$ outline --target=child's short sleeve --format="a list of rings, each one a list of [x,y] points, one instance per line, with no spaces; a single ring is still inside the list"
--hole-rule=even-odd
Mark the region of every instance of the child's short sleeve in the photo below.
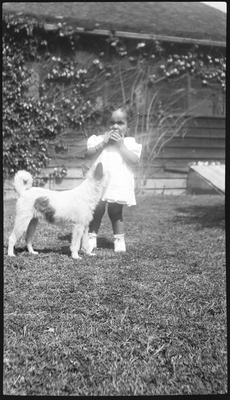
[[[94,135],[90,136],[87,141],[87,149],[92,148],[90,147],[94,147],[103,141],[103,135],[98,135],[97,137],[94,133]]]
[[[137,155],[139,160],[140,160],[142,149],[142,145],[137,143],[135,139],[136,138],[131,137],[127,137],[126,139],[125,137],[124,143],[128,149],[134,153],[136,155]]]

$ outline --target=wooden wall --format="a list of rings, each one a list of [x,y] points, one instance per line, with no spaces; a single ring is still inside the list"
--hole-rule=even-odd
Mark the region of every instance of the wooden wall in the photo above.
[[[197,117],[189,122],[187,134],[184,137],[180,134],[169,142],[156,159],[151,163],[149,179],[144,187],[140,182],[138,178],[140,174],[139,166],[135,169],[136,181],[136,186],[142,193],[165,194],[171,194],[178,195],[187,193],[187,184],[189,168],[189,164],[200,161],[204,161],[225,163],[225,118],[221,117]],[[53,172],[54,167],[59,167],[63,165],[67,168],[67,176],[63,179],[61,183],[51,179],[46,183],[45,188],[60,190],[70,189],[75,187],[81,183],[83,179],[82,168],[82,163],[89,164],[84,158],[86,147],[86,135],[69,132],[63,140],[68,143],[69,151],[65,154],[58,154],[54,156],[48,168],[42,171],[41,176],[48,175]],[[11,181],[6,181],[4,185],[4,193],[5,197],[16,197]],[[143,164],[145,165],[147,161],[144,157]],[[207,186],[204,191],[208,193]]]
[[[151,165],[149,179],[144,190],[160,194],[179,194],[186,193],[187,189],[187,183],[189,168],[189,164],[201,161],[216,162],[225,163],[225,118],[221,117],[198,117],[188,122],[188,130],[184,138],[181,133],[170,141]],[[147,160],[143,160],[143,164],[147,164]],[[207,187],[205,192],[208,192]]]

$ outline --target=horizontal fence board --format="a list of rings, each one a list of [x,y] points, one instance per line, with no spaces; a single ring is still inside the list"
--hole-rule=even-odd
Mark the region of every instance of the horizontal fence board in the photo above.
[[[177,147],[178,148],[203,148],[204,150],[213,149],[211,148],[219,149],[224,149],[225,147],[225,140],[223,139],[215,139],[201,138],[197,139],[191,138],[183,138],[185,139],[179,138],[174,138],[169,142],[167,143],[166,147],[171,148]]]
[[[82,183],[84,179],[82,178],[75,179],[71,178],[69,179],[63,178],[60,182],[55,180],[56,179],[51,179],[43,186],[42,187],[46,189],[53,190],[68,190],[73,189],[78,186]],[[13,186],[13,180],[10,180],[6,179],[4,183],[4,193],[7,192],[11,193],[16,196],[13,197],[18,197],[18,196]]]
[[[138,184],[138,180],[136,180],[136,188],[139,187],[140,192],[143,193],[162,195],[180,195],[188,193],[192,193],[199,188],[201,194],[207,193],[208,194],[215,193],[212,188],[203,181],[197,183],[196,181],[188,186],[188,182],[187,178],[177,178],[179,179],[171,178],[169,179],[165,178],[153,179],[148,179],[146,185]],[[60,191],[65,190],[69,190],[73,189],[78,186],[83,182],[83,179],[64,178],[60,183],[57,183],[52,179],[43,187],[47,189]],[[19,197],[13,188],[12,182],[6,181],[4,185],[4,199],[15,199]]]
[[[225,137],[225,129],[213,129],[209,128],[205,129],[197,129],[193,128],[195,129],[188,129],[188,131],[183,136],[183,132],[179,132],[178,135],[179,137],[192,138],[217,138],[224,139]]]
[[[148,179],[146,185],[144,185],[144,188],[147,189],[164,189],[162,188],[169,189],[185,189],[187,186],[187,180],[186,178],[176,179],[164,179],[158,178],[160,179]]]
[[[184,178],[185,176],[185,171],[183,171],[183,166],[181,172],[180,169],[175,171],[174,170],[170,171],[165,170],[164,168],[158,165],[157,166],[151,165],[149,171],[149,176],[150,178],[154,176],[154,178]],[[67,170],[67,174],[64,179],[74,179],[83,178],[83,173],[82,168],[78,166],[79,167],[69,167]],[[45,177],[49,177],[49,175],[53,173],[54,169],[52,167],[48,168],[44,168],[41,172],[39,176],[40,178]],[[139,176],[137,175],[140,174],[143,167],[139,166],[134,169],[135,176]]]
[[[164,168],[157,166],[151,165],[150,168],[149,173],[159,178],[184,178],[184,173],[179,171],[165,171]],[[67,174],[64,179],[74,179],[81,178],[84,176],[81,167],[77,167],[75,168],[71,167],[67,169]],[[40,175],[41,177],[46,176],[53,172],[53,168],[45,168],[47,169],[43,169]],[[143,167],[139,166],[135,168],[135,172],[137,175],[142,168],[143,170]]]
[[[4,187],[3,196],[4,196],[4,200],[13,199],[18,199],[19,196],[18,195],[16,192],[17,191],[6,189]]]
[[[169,158],[157,157],[154,161],[150,162],[151,168],[158,169],[164,168],[166,173],[169,172],[185,172],[189,170],[189,164],[194,162],[203,161],[216,162],[225,163],[225,156],[224,151],[221,157],[216,155],[211,157],[206,154],[201,154],[193,153],[193,157],[181,158]],[[90,166],[90,163],[83,159],[79,159],[74,159],[66,160],[65,165],[67,169],[67,176],[73,176],[68,174],[73,173],[68,171],[77,169],[77,175],[76,177],[81,175],[82,164],[86,164],[86,165]],[[58,160],[51,160],[54,162],[49,164],[49,168],[46,170],[53,172],[53,168],[56,167],[61,166],[64,162],[58,162]],[[134,169],[135,173],[138,173],[139,169],[142,168],[144,163],[145,166],[149,164],[148,160],[146,159],[141,159],[140,163]],[[43,176],[43,169],[40,175]],[[166,171],[168,170],[174,170],[172,171]]]
[[[185,121],[185,126],[192,128],[200,129],[205,128],[221,128],[225,127],[226,120],[225,117],[220,117],[214,118],[210,117],[198,118],[193,117],[195,118],[192,118],[186,122]],[[140,116],[139,119],[138,124],[138,128],[141,128],[143,123],[143,116]],[[144,124],[146,124],[146,120],[147,120],[146,116],[144,117],[145,121]],[[173,123],[169,121],[168,126]],[[178,121],[183,121],[183,120],[179,118]],[[176,121],[176,118],[173,120]],[[151,124],[151,119],[150,122]]]
[[[50,169],[52,169],[56,167],[60,167],[63,165],[67,167],[68,168],[80,168],[83,163],[85,163],[85,160],[82,158],[74,157],[76,158],[70,158],[62,159],[56,158],[51,160],[48,167]]]
[[[214,159],[209,157],[203,156],[202,159],[193,157],[194,158],[176,159],[163,159],[159,158],[155,159],[153,164],[151,164],[151,168],[156,169],[156,170],[160,168],[160,169],[164,168],[165,173],[172,172],[178,172],[184,173],[189,170],[189,164],[195,162],[202,161],[206,161],[210,162],[214,161],[216,162],[225,163],[225,157],[220,158],[220,157]],[[81,162],[77,164],[77,160],[73,160],[75,161],[72,163],[70,162],[66,163],[67,171],[67,176],[69,170],[73,170],[78,169],[78,176],[82,175],[81,174],[80,169],[81,171]],[[142,161],[138,166],[134,168],[135,173],[137,174],[140,169],[141,167],[142,169]],[[43,169],[40,175],[40,176],[44,176],[43,173]],[[147,159],[143,164],[147,165]],[[53,168],[51,168],[51,171],[53,171]]]
[[[157,159],[174,158],[178,159],[179,158],[196,159],[209,158],[215,160],[219,158],[224,159],[225,157],[225,146],[223,143],[218,147],[213,146],[209,148],[204,147],[205,143],[204,141],[200,147],[198,142],[196,146],[186,146],[184,140],[184,146],[176,145],[177,142],[169,144],[163,148]],[[72,167],[76,167],[84,163],[86,164],[87,162],[84,158],[77,155],[77,153],[75,157],[68,157],[68,154],[66,154],[65,157],[59,158],[61,157],[56,157],[52,159],[49,165],[49,168],[61,166],[67,164]]]
[[[43,188],[53,190],[58,190],[56,191],[63,190],[69,190],[73,189],[78,186],[82,183],[84,179],[82,177],[80,178],[75,178],[77,179],[71,178],[64,178],[60,181],[54,179],[50,179],[43,187]]]
[[[187,193],[187,189],[167,189],[161,188],[163,189],[141,189],[141,193],[143,194],[156,195],[177,195],[177,196],[181,195],[185,195]]]
[[[75,168],[68,168],[67,170],[67,174],[65,177],[65,179],[75,179],[82,178],[83,176],[82,168],[81,167],[77,167]],[[54,169],[53,167],[47,167],[42,170],[39,176],[44,177],[44,176],[48,176],[53,173]]]
[[[182,131],[177,132],[174,137],[183,139],[190,138],[198,139],[202,138],[225,139],[226,134],[225,133],[225,129],[213,129],[207,128],[209,129],[190,129],[185,133]],[[154,137],[155,134],[156,136],[156,132],[151,130],[148,132],[144,130],[143,132],[139,131],[136,133],[135,137],[140,141],[142,136],[145,137],[150,136]],[[174,131],[168,130],[165,134],[164,138],[167,139],[171,138],[174,133]]]
[[[187,189],[163,189],[165,188],[159,189],[146,189],[142,188],[144,189],[140,189],[140,193],[144,194],[155,195],[184,195],[187,193]],[[14,191],[4,191],[4,200],[13,199],[17,199],[18,197],[17,193]]]
[[[165,158],[164,152],[169,151],[171,155],[175,148],[174,158],[178,158],[180,152],[191,154],[192,149],[193,150],[205,153],[210,151],[210,157],[213,157],[215,151],[219,151],[222,158],[225,153],[225,140],[213,140],[201,139],[197,140],[181,139],[174,139],[166,144],[162,149],[160,155],[164,155],[161,157]],[[68,152],[64,155],[57,155],[51,159],[49,167],[61,166],[66,164],[67,162],[71,165],[79,165],[79,163],[85,163],[88,161],[83,157],[76,151],[76,153],[72,148],[72,154],[74,152],[74,156],[71,157]]]
[[[188,172],[190,167],[190,163],[201,161],[211,162],[215,161],[221,163],[222,164],[226,163],[224,158],[219,158],[214,160],[209,158],[204,157],[201,159],[168,159],[170,160],[157,159],[158,165],[164,167],[165,171],[172,172],[177,172],[175,171],[182,172]]]
[[[176,163],[170,164],[170,163],[165,166],[165,169],[166,173],[170,171],[171,173],[173,170],[174,174],[175,172],[179,172],[184,174],[186,173],[187,174],[189,170],[190,167],[189,167],[187,162],[183,163],[185,164],[180,163],[182,164],[174,164]]]
[[[225,117],[203,117],[199,118],[193,118],[187,122],[187,126],[190,127],[194,127],[199,129],[202,128],[215,128],[224,127],[225,125]]]
[[[149,178],[160,179],[158,178],[167,179],[171,179],[175,178],[176,179],[181,178],[185,178],[187,175],[187,171],[186,173],[182,171],[165,171],[162,167],[161,169],[152,167],[148,170]],[[139,171],[136,171],[135,176],[138,177],[138,174],[142,173],[140,168]]]
[[[13,179],[5,179],[4,184],[4,190],[14,191]]]
[[[225,150],[223,149],[207,149],[207,150],[196,148],[197,149],[183,148],[171,148],[165,147],[161,152],[157,158],[162,159],[185,159],[189,160],[196,159],[202,160],[205,156],[205,158],[209,158],[215,160],[218,158],[224,159],[225,157]]]
[[[72,148],[71,150],[71,154],[68,150],[65,154],[51,154],[50,156],[52,165],[55,165],[53,164],[58,163],[58,165],[64,164],[67,161],[65,160],[70,160],[74,161],[75,159],[84,160],[84,158],[85,152],[84,155],[83,155],[76,150],[78,149]]]

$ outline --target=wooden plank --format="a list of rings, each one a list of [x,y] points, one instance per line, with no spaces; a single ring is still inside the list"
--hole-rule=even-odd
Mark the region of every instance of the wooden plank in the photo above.
[[[158,195],[177,195],[177,196],[181,195],[185,195],[187,192],[187,190],[185,189],[150,189],[146,189],[142,188],[144,189],[139,189],[141,190],[141,194]]]
[[[187,193],[190,194],[195,194],[199,195],[203,194],[216,194],[218,193],[214,188],[200,177],[191,169],[190,170],[188,174],[188,180]]]
[[[225,133],[225,129],[196,129],[189,129],[186,133],[185,135],[183,131],[178,132],[174,137],[175,138],[180,138],[184,139],[189,138],[195,138],[193,139],[200,138],[221,139],[225,139],[226,135]],[[135,136],[137,141],[137,142],[141,142],[142,138],[149,136],[154,138],[154,131],[150,131],[149,135],[146,131],[141,132],[140,130]],[[173,132],[167,131],[167,132],[164,137],[165,138],[167,139],[172,137]]]
[[[199,129],[206,128],[210,129],[211,128],[224,128],[226,123],[226,118],[224,117],[215,117],[209,116],[207,117],[195,117],[186,122],[186,126],[190,128],[194,128]],[[139,119],[138,127],[141,127],[142,125],[142,116],[140,116]],[[145,116],[145,120],[146,122],[146,118]]]
[[[67,142],[68,148],[68,150],[64,153],[57,153],[50,151],[50,158],[54,159],[65,160],[69,158],[84,158],[84,157],[86,153],[86,147],[85,149],[81,149],[75,146],[70,146]]]
[[[82,168],[81,167],[78,167],[74,168],[67,168],[67,174],[65,177],[65,179],[75,179],[82,178],[83,176]],[[42,177],[48,176],[54,172],[54,168],[52,167],[49,167],[42,169],[41,173],[38,175]]]
[[[179,171],[165,171],[162,167],[160,170],[156,168],[150,168],[149,172],[148,173],[149,178],[159,179],[160,178],[176,179],[181,178],[185,178],[187,175],[187,171],[186,173]],[[138,177],[141,173],[141,169],[140,169],[136,172],[135,176],[137,176]]]
[[[54,169],[56,167],[61,167],[63,164],[67,169],[72,168],[81,168],[82,163],[86,163],[85,162],[84,158],[75,157],[73,158],[68,158],[64,160],[59,158],[54,159],[53,158],[49,164],[48,168],[50,169]]]
[[[186,174],[179,171],[180,172],[174,172],[166,171],[162,168],[151,166],[150,170],[149,171],[149,177],[160,178],[184,178]],[[83,178],[83,174],[82,169],[81,167],[77,167],[75,168],[68,168],[67,170],[67,174],[65,178],[66,179],[72,179]],[[39,176],[43,177],[45,176],[49,176],[50,173],[53,173],[53,168],[47,168],[42,170]],[[141,167],[140,167],[136,169],[136,175],[140,174]]]
[[[82,183],[84,179],[72,179],[74,178],[66,179],[65,178],[59,183],[58,183],[54,180],[50,181],[52,182],[45,183],[47,184],[43,187],[52,190],[62,191],[63,190],[69,190],[73,189],[78,186]]]
[[[203,128],[217,128],[224,127],[226,122],[226,121],[225,117],[213,117],[209,116],[207,117],[193,118],[187,122],[188,127],[192,127],[200,129]]]
[[[187,187],[187,180],[186,178],[172,179],[157,179],[153,178],[155,179],[148,179],[146,185],[143,187],[146,189],[186,189]]]
[[[4,186],[4,190],[14,191],[13,179],[5,179],[4,181],[4,185],[2,186]]]
[[[194,149],[186,148],[171,148],[165,147],[160,153],[158,157],[158,159],[162,159],[163,160],[168,158],[169,159],[187,159],[188,161],[194,160],[203,160],[203,158],[208,158],[212,160],[223,159],[225,159],[225,149],[202,149],[198,148]]]
[[[187,180],[186,178],[176,179],[165,179],[161,178],[163,179],[148,179],[147,184],[143,187],[146,189],[162,189],[160,190],[167,189],[186,189],[187,185]],[[83,182],[83,179],[76,179],[70,178],[68,179],[64,178],[61,183],[56,183],[54,179],[46,183],[47,184],[43,187],[52,190],[67,190],[72,189],[76,187],[82,182]]]
[[[159,156],[154,160],[155,165],[160,166],[169,165],[170,167],[178,164],[184,167],[186,167],[188,163],[199,161],[216,161],[225,162],[225,153],[224,149],[218,152],[217,153],[214,149],[211,154],[209,151],[208,154],[204,151],[192,152],[188,150],[185,154],[182,148],[181,149],[177,149],[176,153],[173,148],[170,156],[169,152],[161,152]],[[65,165],[67,169],[73,168],[81,168],[81,164],[86,164],[89,162],[83,158],[75,157],[73,158],[69,158],[65,160],[61,159],[52,159],[49,165],[49,168],[59,167]],[[146,157],[142,158],[140,164],[147,161]],[[137,169],[140,168],[138,164]]]
[[[194,171],[203,179],[217,190],[224,194],[225,192],[225,165],[195,165],[190,168]]]
[[[187,138],[211,138],[225,138],[225,127],[224,129],[210,128],[189,128],[187,132],[184,137]],[[183,132],[179,132],[179,137],[183,137]]]
[[[16,192],[16,191],[8,189],[4,189],[3,194],[3,196],[4,200],[13,199],[18,199],[19,196],[18,195]]]
[[[193,162],[201,161],[198,159],[172,159],[165,160],[163,159],[159,159],[159,158],[155,160],[155,166],[157,161],[157,165],[160,166],[164,167],[166,171],[169,171],[188,172],[190,168],[190,164]],[[204,157],[203,156],[202,161],[207,161],[211,162],[214,161],[214,160],[209,158]],[[223,159],[220,158],[215,160],[221,163],[224,163],[225,161],[224,157]]]
[[[63,178],[63,180],[59,183],[54,179],[49,179],[48,181],[43,187],[47,189],[54,190],[64,190],[73,189],[83,182],[84,178],[82,176],[78,178],[74,177],[75,178]],[[14,188],[13,183],[13,179],[6,179],[4,182],[4,192],[15,193],[17,198],[18,196],[15,191]]]
[[[164,130],[166,134],[170,135],[176,131],[177,131],[177,134],[182,135],[186,134],[187,135],[198,132],[202,135],[202,134],[206,136],[208,133],[212,132],[216,132],[218,137],[222,132],[225,132],[225,126],[221,127],[211,127],[213,126],[199,127],[194,126],[192,127],[188,127],[185,125],[180,128],[175,125],[176,126],[170,125],[171,126],[164,125]],[[144,125],[143,129],[142,127],[138,127],[137,132],[141,134],[142,133],[151,132],[151,134],[154,134],[154,132],[157,132],[158,126],[159,125],[155,126],[150,126],[149,130],[148,131]]]
[[[178,147],[191,148],[202,148],[206,149],[215,148],[224,149],[225,147],[225,141],[224,139],[220,139],[198,138],[194,139],[194,138],[185,137],[184,139],[180,138],[173,138],[169,143],[168,142],[166,147],[174,148],[175,147],[180,148]]]

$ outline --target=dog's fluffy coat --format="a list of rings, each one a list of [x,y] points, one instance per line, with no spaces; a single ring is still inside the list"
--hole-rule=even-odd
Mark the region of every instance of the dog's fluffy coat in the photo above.
[[[28,172],[23,170],[16,173],[14,180],[14,186],[19,196],[16,206],[16,217],[13,231],[9,238],[8,253],[9,256],[14,256],[14,247],[17,241],[26,230],[26,240],[28,251],[33,254],[38,254],[33,249],[32,244],[32,240],[38,221],[42,218],[51,223],[59,224],[65,222],[70,223],[74,223],[72,234],[71,253],[73,258],[80,258],[78,252],[81,246],[83,251],[87,254],[92,255],[89,248],[88,237],[88,226],[93,217],[94,211],[101,198],[106,185],[107,177],[103,172],[103,167],[101,163],[98,163],[95,169],[88,172],[85,179],[77,188],[60,192],[36,187],[32,187],[33,181],[32,175]]]

